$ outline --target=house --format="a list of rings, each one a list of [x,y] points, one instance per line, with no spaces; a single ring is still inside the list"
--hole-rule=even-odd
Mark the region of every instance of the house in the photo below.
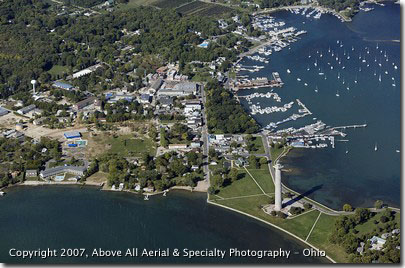
[[[119,186],[119,190],[122,191],[124,187],[124,183],[120,183]]]
[[[65,132],[64,135],[65,138],[68,139],[80,138],[81,137],[81,133],[77,131],[72,131],[70,132]]]
[[[145,192],[149,192],[147,193],[154,192],[154,188],[152,187],[144,187],[143,190]]]
[[[201,146],[201,142],[191,142],[190,145],[191,148],[200,148]]]
[[[136,191],[140,191],[141,189],[141,188],[140,184],[135,184],[134,190]]]
[[[247,161],[244,159],[240,157],[241,158],[238,158],[235,162],[235,164],[239,167],[245,167],[243,166],[247,165]]]
[[[161,89],[157,92],[158,96],[170,96],[174,97],[175,96],[179,97],[191,95],[196,95],[199,91],[199,86],[197,83],[193,82],[184,82],[176,84],[172,89],[169,88]]]
[[[386,239],[392,235],[389,231],[388,233],[383,233],[381,236],[382,239]]]
[[[159,79],[155,81],[151,86],[151,87],[155,92],[162,86],[163,82],[163,80],[161,79]]]
[[[38,174],[37,170],[26,170],[25,176],[28,177],[37,177],[38,175]]]
[[[194,171],[198,170],[199,166],[197,165],[192,165],[191,170]]]
[[[32,104],[30,105],[25,107],[18,110],[17,109],[17,113],[22,114],[20,115],[24,115],[30,112],[36,108],[36,105]]]
[[[54,87],[70,91],[71,90],[74,88],[73,86],[67,83],[61,82],[59,81],[57,81],[53,83],[53,87]]]
[[[371,245],[371,249],[376,250],[381,250],[383,247],[386,241],[386,240],[376,236],[373,236],[370,240],[372,247]]]

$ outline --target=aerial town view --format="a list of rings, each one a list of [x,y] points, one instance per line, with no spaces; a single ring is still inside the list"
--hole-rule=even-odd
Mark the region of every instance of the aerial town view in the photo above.
[[[400,1],[358,0],[0,0],[0,263],[15,264],[302,264],[366,263],[371,264],[400,263],[401,213],[401,7]]]

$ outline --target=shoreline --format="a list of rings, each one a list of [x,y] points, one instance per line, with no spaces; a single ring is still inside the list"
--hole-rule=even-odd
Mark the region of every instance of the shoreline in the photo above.
[[[318,251],[320,251],[321,250],[308,242],[304,240],[292,233],[274,224],[247,213],[224,205],[218,204],[207,199],[207,203],[213,205],[238,213],[261,222],[277,229],[287,234],[301,242],[305,244]],[[326,251],[325,253],[325,257],[330,261],[333,263],[338,263],[326,254]]]

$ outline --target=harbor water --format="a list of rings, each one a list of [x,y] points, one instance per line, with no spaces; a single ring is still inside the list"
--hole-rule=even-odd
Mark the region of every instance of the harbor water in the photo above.
[[[20,186],[9,188],[6,195],[1,197],[0,214],[0,262],[9,263],[175,263],[328,263],[326,258],[303,257],[302,252],[307,246],[282,232],[255,220],[231,211],[207,204],[205,194],[180,191],[170,191],[167,196],[152,196],[149,201],[144,201],[142,196],[130,193],[101,191],[95,187],[63,186]],[[119,257],[101,258],[68,257],[23,259],[9,256],[9,251],[13,248],[21,250],[85,248],[87,254],[91,255],[93,249],[118,250],[125,252],[127,248],[133,248],[153,250],[164,249],[219,249],[228,250],[232,248],[256,250],[292,250],[289,258],[273,258],[267,257],[260,259],[254,257],[196,258],[189,259],[185,257]]]
[[[372,206],[375,200],[380,199],[393,206],[399,207],[400,203],[400,45],[400,5],[385,1],[385,6],[369,5],[375,9],[369,12],[362,11],[355,16],[352,22],[343,23],[330,14],[323,14],[320,19],[284,11],[271,14],[277,20],[286,22],[286,27],[294,27],[308,32],[300,36],[298,41],[291,44],[287,47],[266,57],[268,64],[261,63],[247,59],[241,60],[243,65],[265,65],[257,72],[251,73],[244,71],[239,74],[251,77],[271,77],[273,72],[279,72],[284,84],[282,88],[267,88],[240,90],[237,95],[246,96],[255,92],[266,93],[273,90],[283,100],[280,104],[269,98],[253,98],[249,104],[245,98],[240,98],[242,104],[250,111],[252,104],[259,105],[262,109],[271,106],[281,106],[297,99],[301,100],[313,114],[278,125],[275,131],[291,127],[298,128],[321,120],[329,127],[359,124],[367,124],[367,128],[345,129],[346,137],[336,137],[335,148],[330,147],[317,149],[302,148],[293,150],[281,161],[284,166],[282,181],[289,187],[335,209],[341,209],[343,204],[348,203],[354,206]],[[299,107],[296,105],[287,111],[252,115],[263,127],[273,122],[277,122],[297,112]]]

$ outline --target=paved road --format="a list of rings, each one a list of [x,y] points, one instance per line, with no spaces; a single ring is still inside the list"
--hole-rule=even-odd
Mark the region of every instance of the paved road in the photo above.
[[[205,176],[205,181],[204,183],[208,185],[207,188],[210,186],[210,180],[209,168],[208,164],[209,164],[208,154],[209,150],[208,137],[207,120],[206,107],[206,96],[204,86],[202,86],[201,90],[201,94],[203,102],[203,122],[202,132],[203,144],[203,153],[204,157],[203,161],[204,163],[203,168]]]

